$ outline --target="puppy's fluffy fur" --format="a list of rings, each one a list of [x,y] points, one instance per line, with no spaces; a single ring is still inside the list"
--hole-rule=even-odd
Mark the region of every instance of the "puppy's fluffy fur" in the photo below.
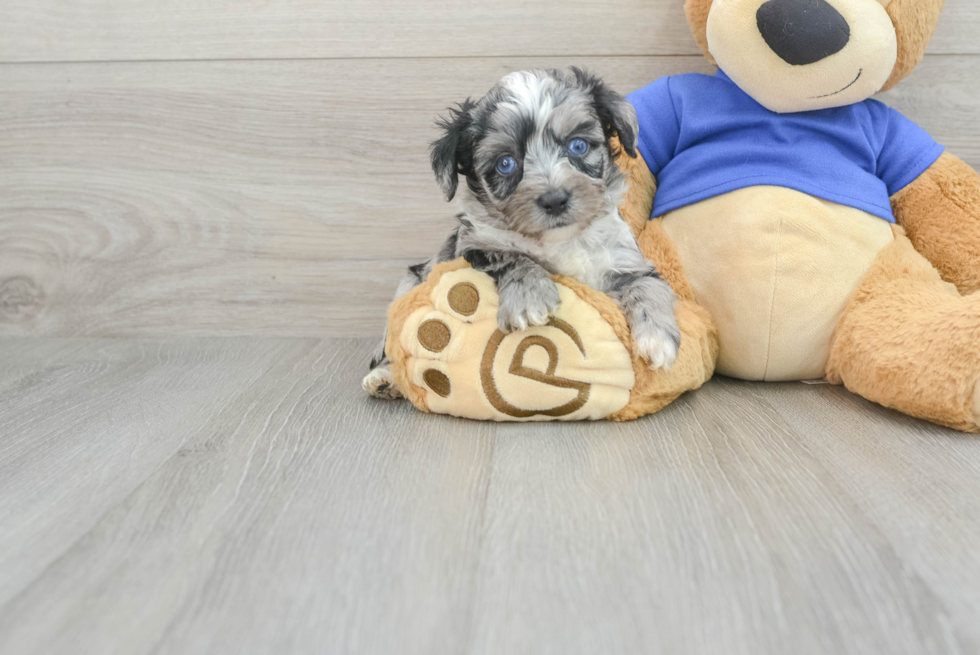
[[[575,278],[615,299],[626,315],[637,351],[655,368],[671,366],[678,353],[681,336],[674,318],[675,294],[641,252],[632,233],[617,211],[628,185],[616,162],[610,139],[615,133],[627,155],[634,158],[638,128],[634,107],[592,75],[573,67],[568,73],[556,70],[519,71],[506,76],[479,102],[466,101],[450,111],[449,117],[439,123],[444,135],[432,145],[432,167],[448,200],[457,199],[457,225],[435,257],[411,268],[397,290],[396,299],[426,279],[434,264],[461,257],[496,281],[500,298],[499,327],[504,333],[546,323],[560,301],[551,273]],[[398,398],[382,342],[363,385],[370,394],[384,398]],[[459,175],[465,176],[465,186],[459,187]]]

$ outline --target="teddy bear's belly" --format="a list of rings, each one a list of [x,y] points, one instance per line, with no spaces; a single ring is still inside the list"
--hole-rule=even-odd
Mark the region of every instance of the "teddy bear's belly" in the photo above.
[[[698,302],[711,313],[718,327],[721,346],[717,372],[748,380],[791,380],[823,378],[833,332],[848,298],[869,268],[877,253],[895,238],[890,223],[862,211],[818,199],[784,187],[759,186],[742,189],[671,212],[663,218],[663,227],[675,245]]]

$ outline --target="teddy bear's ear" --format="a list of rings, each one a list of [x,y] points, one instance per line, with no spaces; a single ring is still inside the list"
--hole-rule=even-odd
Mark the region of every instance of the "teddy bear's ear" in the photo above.
[[[432,168],[438,182],[448,200],[453,200],[458,186],[458,177],[460,173],[466,174],[466,132],[472,121],[472,111],[476,104],[469,99],[450,109],[448,118],[437,120],[437,125],[444,133],[442,137],[431,144],[430,150]]]
[[[638,123],[634,107],[622,96],[605,85],[597,76],[572,66],[571,70],[577,79],[580,85],[592,95],[594,107],[599,118],[603,125],[607,140],[616,134],[623,149],[631,158],[637,158],[636,147],[638,131]]]
[[[696,42],[706,57],[712,64],[716,63],[708,48],[707,37],[707,27],[708,17],[712,4],[712,0],[686,0],[684,8],[688,24]]]
[[[936,28],[944,5],[944,0],[892,0],[885,8],[895,28],[898,45],[898,58],[892,74],[880,91],[887,91],[910,74],[921,61]]]

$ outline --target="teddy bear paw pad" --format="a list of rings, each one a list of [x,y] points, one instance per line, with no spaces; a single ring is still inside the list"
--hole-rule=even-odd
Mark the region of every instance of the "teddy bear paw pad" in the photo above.
[[[477,419],[506,421],[602,419],[622,409],[628,402],[635,379],[630,353],[598,311],[565,285],[558,284],[561,306],[546,325],[508,334],[499,330],[496,316],[500,301],[492,278],[468,267],[443,274],[405,321],[398,338],[407,355],[403,364],[407,380],[420,390],[429,411]]]

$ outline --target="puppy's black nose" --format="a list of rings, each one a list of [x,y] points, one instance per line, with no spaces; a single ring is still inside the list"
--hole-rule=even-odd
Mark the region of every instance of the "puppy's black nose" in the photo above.
[[[556,216],[560,215],[566,211],[571,197],[571,193],[564,189],[557,189],[548,191],[540,196],[536,202],[546,213],[552,216]]]
[[[764,40],[779,57],[791,65],[808,65],[824,59],[842,50],[850,39],[850,30],[847,21],[838,11],[825,0],[770,0],[761,5],[757,13],[757,24]]]

